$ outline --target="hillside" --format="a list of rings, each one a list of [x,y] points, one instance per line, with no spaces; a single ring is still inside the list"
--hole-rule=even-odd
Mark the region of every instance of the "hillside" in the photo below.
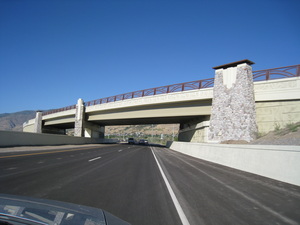
[[[264,135],[260,135],[262,136],[257,139],[249,143],[251,144],[255,144],[266,145],[270,144],[275,145],[295,145],[300,146],[300,122],[296,123],[289,123],[282,127],[277,126],[274,131],[272,131]]]
[[[111,138],[116,138],[122,141],[127,141],[128,138],[131,137],[135,138],[137,140],[142,139],[146,139],[150,142],[153,143],[162,144],[166,144],[167,141],[177,140],[178,136],[179,124],[162,124],[154,125],[149,124],[147,125],[133,125],[115,126],[111,126],[105,127],[105,133],[106,137]]]
[[[177,124],[159,124],[157,125],[134,125],[114,126],[110,126],[105,128],[105,132],[107,136],[107,134],[114,135],[125,135],[140,136],[147,135],[145,136],[154,135],[159,135],[163,134],[172,135],[172,134],[176,135],[177,134],[179,129],[179,125]]]
[[[0,130],[15,131],[22,131],[23,129],[23,123],[28,120],[33,119],[35,116],[35,111],[22,111],[20,112],[12,113],[8,113],[0,114]]]

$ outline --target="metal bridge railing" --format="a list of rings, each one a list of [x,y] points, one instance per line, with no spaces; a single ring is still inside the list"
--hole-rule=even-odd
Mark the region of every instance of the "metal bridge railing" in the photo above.
[[[153,88],[137,91],[127,93],[113,96],[89,101],[85,103],[86,106],[90,106],[112,102],[120,101],[128,99],[138,98],[140,97],[151,96],[170,93],[186,91],[192,90],[209,88],[214,86],[214,78],[206,79],[176,84]],[[285,78],[298,77],[300,76],[300,64],[298,65],[291,66],[269,69],[265,70],[253,71],[253,82]],[[75,109],[77,105],[72,105],[65,107],[61,108],[47,111],[43,112],[43,115],[48,115],[54,113]]]
[[[57,109],[56,109],[45,111],[41,114],[44,115],[42,116],[47,115],[60,112],[69,110],[74,109],[76,109],[76,105],[77,104],[73,105]]]
[[[253,80],[254,82],[258,81],[262,81],[278,79],[295,77],[299,77],[300,75],[300,65],[293,65],[295,66],[290,66],[277,68],[269,69],[265,70],[253,71]]]
[[[85,105],[88,106],[96,105],[106,103],[135,98],[141,97],[158,95],[163,94],[178,92],[191,90],[208,88],[213,86],[214,82],[214,78],[209,78],[211,79],[207,79],[189,82],[176,84],[165,86],[147,89],[128,93],[118,95],[86,102]]]

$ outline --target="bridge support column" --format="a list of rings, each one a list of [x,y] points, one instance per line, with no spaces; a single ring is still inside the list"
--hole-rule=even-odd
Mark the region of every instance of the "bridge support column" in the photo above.
[[[75,123],[74,136],[80,137],[99,138],[103,138],[104,140],[104,133],[105,127],[86,121],[85,111],[85,107],[84,102],[82,99],[79,99],[77,105],[76,104]]]
[[[250,141],[254,139],[257,132],[255,105],[253,82],[252,67],[253,62],[246,60],[240,61],[220,66],[214,67],[215,71],[215,79],[213,93],[212,109],[210,122],[209,141],[212,142],[219,142],[231,140],[239,140]]]
[[[85,113],[85,108],[84,103],[82,99],[78,99],[77,105],[76,106],[75,121],[74,136],[81,137],[85,136],[84,135],[83,131],[84,127]]]
[[[34,126],[34,132],[37,133],[42,133],[42,111],[36,111],[36,114]]]

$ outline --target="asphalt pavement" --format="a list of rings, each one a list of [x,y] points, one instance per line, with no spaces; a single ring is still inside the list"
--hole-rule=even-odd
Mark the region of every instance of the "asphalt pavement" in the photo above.
[[[164,171],[166,171],[166,175],[177,196],[188,219],[190,224],[240,224],[238,225],[264,224],[268,225],[275,224],[300,224],[300,187],[277,181],[260,176],[244,172],[234,169],[191,157],[174,151],[163,149],[153,148]]]
[[[108,145],[64,146],[48,149],[25,148],[20,151],[0,151],[0,193],[19,195],[50,199],[85,205],[103,209],[135,225],[162,224],[166,225],[189,224],[300,224],[300,187],[276,181],[190,157],[165,148],[146,146],[121,144],[123,145]]]

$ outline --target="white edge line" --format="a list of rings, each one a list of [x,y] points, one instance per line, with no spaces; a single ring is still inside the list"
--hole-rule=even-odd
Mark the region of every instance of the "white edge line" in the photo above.
[[[99,157],[95,158],[88,160],[90,162],[101,158],[102,157]]]
[[[154,157],[157,163],[159,169],[161,173],[166,185],[171,197],[177,211],[183,225],[190,225],[189,221],[188,221],[186,216],[175,194],[162,169],[153,151],[152,147],[151,146],[151,150]]]

